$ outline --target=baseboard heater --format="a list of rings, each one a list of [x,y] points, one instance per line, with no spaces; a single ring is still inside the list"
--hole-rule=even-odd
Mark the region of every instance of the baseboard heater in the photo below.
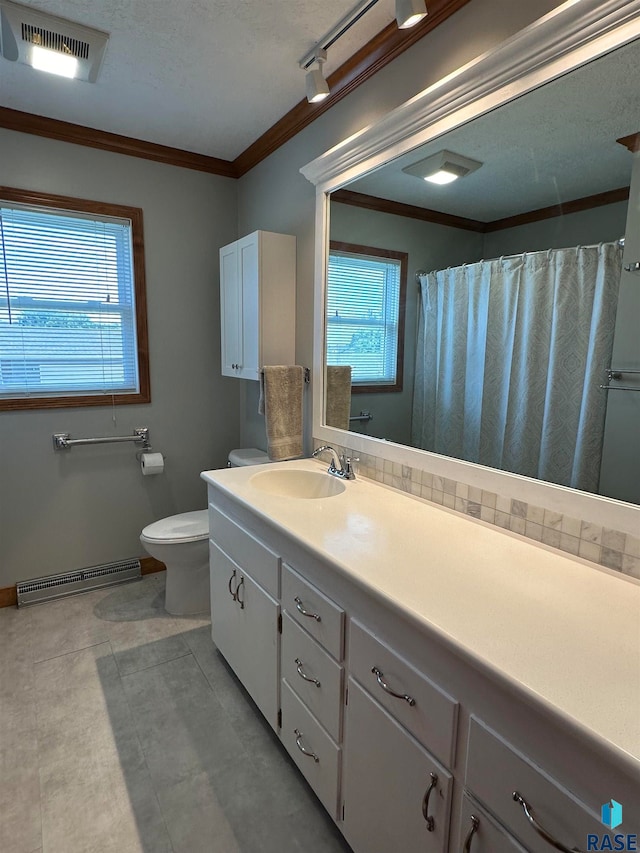
[[[17,599],[18,607],[45,602],[96,589],[106,587],[141,578],[141,564],[139,559],[133,559],[108,563],[88,568],[55,575],[51,575],[22,582],[16,583]]]

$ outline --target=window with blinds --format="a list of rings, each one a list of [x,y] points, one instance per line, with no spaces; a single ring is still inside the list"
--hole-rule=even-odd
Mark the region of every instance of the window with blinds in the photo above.
[[[14,200],[29,194],[13,190],[13,200],[0,196],[0,407],[10,408],[148,401],[148,367],[145,359],[140,359],[140,334],[145,337],[143,257],[134,258],[134,226],[141,222],[141,210],[88,203],[92,208],[101,208],[101,213],[83,211],[81,200],[38,196],[47,206]]]
[[[404,323],[404,296],[406,285],[406,253],[394,252],[367,247],[332,243],[329,256],[326,313],[326,357],[328,365],[352,365],[352,390],[402,390],[402,368],[401,364]]]

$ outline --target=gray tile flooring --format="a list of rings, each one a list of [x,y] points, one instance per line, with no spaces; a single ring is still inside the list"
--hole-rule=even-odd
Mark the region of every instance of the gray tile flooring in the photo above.
[[[0,608],[0,852],[5,853],[299,853],[346,853],[350,850],[211,641],[208,619],[170,617],[163,609],[163,574],[155,574],[137,582],[24,609]]]

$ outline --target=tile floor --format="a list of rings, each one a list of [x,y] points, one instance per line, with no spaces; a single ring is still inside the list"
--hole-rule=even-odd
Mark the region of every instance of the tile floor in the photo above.
[[[24,609],[0,608],[0,852],[5,853],[286,853],[346,853],[350,850],[211,641],[210,625],[207,619],[170,617],[163,609],[163,573],[136,582]]]

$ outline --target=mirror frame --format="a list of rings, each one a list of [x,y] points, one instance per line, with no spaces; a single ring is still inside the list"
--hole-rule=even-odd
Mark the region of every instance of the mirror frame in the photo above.
[[[637,536],[640,525],[640,506],[405,446],[324,425],[324,312],[329,239],[329,195],[333,191],[421,145],[640,37],[640,0],[569,0],[496,47],[455,71],[386,115],[381,120],[348,138],[301,169],[302,174],[316,186],[313,390],[313,438],[318,440],[439,475]]]

